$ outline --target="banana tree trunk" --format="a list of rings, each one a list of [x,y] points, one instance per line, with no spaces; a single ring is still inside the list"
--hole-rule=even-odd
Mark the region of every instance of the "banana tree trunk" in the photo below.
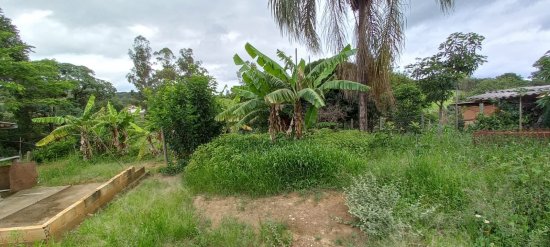
[[[84,161],[85,160],[87,160],[91,159],[92,155],[92,151],[91,149],[89,140],[88,135],[85,131],[81,131],[80,136],[80,150],[83,156]]]
[[[123,131],[122,134],[122,142],[120,143],[122,152],[125,153],[127,153],[128,149],[127,143],[128,137],[128,133],[125,131]]]
[[[159,152],[154,145],[153,141],[152,140],[152,135],[148,135],[146,139],[150,147],[151,153],[155,156],[159,154]]]
[[[294,103],[294,116],[295,134],[297,139],[301,139],[303,134],[303,117],[301,101],[299,99],[298,101]]]
[[[278,132],[282,131],[281,119],[279,115],[279,107],[277,104],[274,104],[270,105],[269,125],[269,130],[271,141],[274,141]]]
[[[118,154],[119,153],[123,150],[121,150],[120,141],[119,139],[120,135],[118,128],[117,129],[116,127],[112,129],[113,141],[113,145],[117,150]]]

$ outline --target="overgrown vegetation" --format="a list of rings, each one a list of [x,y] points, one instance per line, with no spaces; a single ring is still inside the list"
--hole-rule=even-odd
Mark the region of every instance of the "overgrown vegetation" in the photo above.
[[[192,205],[192,196],[186,188],[182,187],[180,180],[176,178],[163,179],[154,178],[144,181],[139,187],[112,203],[109,207],[87,220],[75,231],[70,233],[60,242],[49,242],[38,246],[232,246],[236,247],[245,246],[290,246],[291,236],[284,224],[269,221],[262,224],[259,232],[255,231],[253,227],[229,218],[223,220],[219,226],[211,226],[209,222],[198,215]]]
[[[549,236],[544,225],[547,220],[550,185],[543,177],[550,167],[549,145],[532,140],[512,140],[504,145],[490,143],[474,146],[469,135],[449,132],[440,137],[432,132],[421,135],[399,135],[383,132],[370,135],[355,131],[334,132],[329,130],[321,130],[299,141],[281,141],[272,145],[267,135],[225,135],[199,148],[193,156],[184,176],[187,184],[192,190],[216,194],[238,194],[261,195],[272,194],[299,189],[324,188],[340,188],[350,186],[351,178],[369,172],[377,182],[356,180],[356,185],[366,184],[370,186],[365,189],[349,187],[348,191],[396,191],[399,195],[395,208],[388,214],[396,220],[379,219],[387,225],[392,222],[390,237],[380,240],[381,245],[390,239],[407,242],[450,241],[463,242],[467,245],[492,243],[511,246],[524,245],[532,241],[547,241]],[[387,198],[378,193],[371,196],[371,206],[386,208],[380,202],[386,199],[397,198],[393,196]],[[475,215],[481,215],[491,223],[485,223]]]

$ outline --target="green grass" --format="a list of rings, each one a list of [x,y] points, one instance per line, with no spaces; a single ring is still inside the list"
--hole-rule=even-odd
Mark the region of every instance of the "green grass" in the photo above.
[[[289,233],[285,226],[277,223],[266,223],[261,226],[261,232],[257,231],[252,227],[232,219],[224,219],[219,227],[211,227],[208,221],[203,219],[196,213],[192,203],[192,195],[182,184],[178,178],[163,178],[156,176],[144,181],[135,189],[120,197],[103,210],[85,221],[78,229],[68,234],[62,241],[45,243],[39,246],[164,246],[255,246],[289,246]],[[286,245],[270,245],[277,240],[283,241]]]
[[[44,163],[38,165],[38,184],[41,186],[53,186],[79,184],[97,182],[103,182],[108,180],[130,166],[134,166],[138,167],[155,161],[134,161],[136,158],[126,158],[120,161],[104,158],[105,159],[100,158],[90,161],[83,161],[81,157],[74,155],[60,160]]]
[[[276,144],[270,143],[267,135],[225,135],[199,148],[191,158],[184,175],[187,184],[192,191],[222,195],[243,194],[258,196],[282,193],[293,190],[333,188],[338,189],[349,186],[350,178],[366,173],[373,174],[382,185],[386,184],[395,186],[400,195],[396,210],[397,232],[385,239],[371,243],[379,246],[412,244],[441,246],[470,245],[523,246],[530,244],[537,246],[550,246],[550,180],[546,178],[550,170],[550,146],[547,142],[517,139],[496,143],[473,144],[470,134],[451,132],[439,136],[432,132],[417,136],[387,133],[367,134],[354,131],[337,132],[322,130],[298,141],[279,140]]]

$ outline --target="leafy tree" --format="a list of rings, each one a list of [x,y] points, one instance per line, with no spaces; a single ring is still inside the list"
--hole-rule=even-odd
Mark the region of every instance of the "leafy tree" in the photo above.
[[[80,135],[80,149],[84,160],[89,160],[92,156],[92,148],[90,140],[93,133],[92,132],[97,123],[97,114],[94,114],[92,110],[95,102],[95,96],[92,95],[89,99],[83,113],[80,117],[71,116],[69,115],[61,117],[48,117],[34,118],[31,120],[35,123],[50,124],[62,125],[53,130],[53,131],[35,144],[39,147],[43,146],[60,139],[72,135]]]
[[[413,78],[417,79],[421,89],[426,96],[426,100],[431,103],[435,103],[439,109],[440,128],[443,123],[443,113],[444,103],[453,95],[453,91],[456,87],[459,80],[471,75],[478,67],[486,61],[486,57],[477,53],[481,48],[484,37],[475,33],[453,33],[439,47],[440,52],[433,56],[421,59],[417,59],[417,63],[407,66]]]
[[[178,75],[177,67],[175,63],[176,57],[170,49],[166,47],[158,51],[154,52],[157,62],[162,66],[160,70],[155,71],[153,78],[160,83],[167,81],[172,81],[177,79]]]
[[[180,49],[179,54],[181,56],[177,59],[176,64],[179,71],[179,75],[182,77],[187,78],[193,75],[200,75],[204,76],[208,74],[208,71],[202,67],[202,62],[194,60],[193,51],[191,48],[187,48],[183,49]]]
[[[404,83],[397,85],[394,89],[394,93],[396,100],[396,105],[395,110],[393,115],[393,119],[398,127],[403,129],[407,131],[412,130],[413,123],[420,123],[423,108],[426,107],[425,97],[419,87],[414,83]]]
[[[96,98],[96,103],[99,105],[105,105],[106,102],[110,100],[115,96],[116,90],[110,82],[96,78],[94,71],[84,66],[75,65],[68,63],[60,63],[58,64],[60,75],[60,79],[71,82],[75,85],[71,90],[69,95],[71,99],[79,108],[83,109],[87,105],[87,100],[93,94]]]
[[[538,70],[531,74],[531,78],[534,80],[545,82],[550,82],[550,50],[549,50],[540,58],[534,63],[533,67],[534,67]]]
[[[278,51],[278,57],[286,64],[282,66],[258,50],[250,44],[246,44],[245,48],[248,53],[257,63],[273,80],[277,80],[280,84],[286,86],[270,93],[265,96],[265,100],[271,104],[291,104],[293,107],[293,118],[289,130],[293,128],[296,138],[302,138],[304,119],[303,113],[302,100],[311,104],[306,114],[305,121],[308,127],[317,120],[318,109],[325,105],[324,98],[324,92],[332,89],[339,90],[349,90],[366,92],[368,87],[359,83],[345,80],[336,80],[331,76],[339,64],[346,60],[350,56],[355,52],[349,45],[338,54],[330,58],[323,61],[306,74],[305,71],[306,65],[303,59],[297,64],[293,62],[291,57],[286,56],[283,52]]]
[[[137,106],[141,104],[141,99],[140,101],[139,93],[132,90],[129,92],[118,92],[115,94],[115,98],[113,99],[113,103],[115,107],[115,108],[120,109],[130,106],[130,105]]]
[[[153,89],[157,86],[155,81],[153,78],[154,71],[153,67],[153,63],[151,62],[152,56],[152,50],[150,46],[150,42],[144,37],[140,35],[135,38],[134,41],[133,48],[129,50],[128,54],[133,62],[134,66],[131,71],[127,76],[128,81],[134,85],[142,95],[146,89]]]
[[[2,139],[11,141],[16,137],[21,137],[25,140],[36,140],[44,129],[44,127],[33,125],[31,119],[37,116],[52,116],[55,112],[55,108],[70,107],[70,102],[66,99],[68,91],[74,87],[72,83],[60,79],[57,62],[51,60],[29,61],[28,55],[32,47],[26,44],[20,39],[17,28],[0,12],[0,98],[3,121],[14,121],[18,123],[19,128],[9,133],[2,133]]]
[[[336,50],[340,50],[348,40],[348,35],[352,33],[356,39],[358,46],[356,61],[357,66],[352,67],[354,80],[372,87],[370,94],[377,104],[378,108],[383,109],[392,104],[392,97],[390,83],[391,63],[400,51],[404,40],[403,28],[405,23],[403,11],[405,4],[403,0],[375,0],[371,1],[351,0],[324,1],[308,0],[270,0],[269,4],[273,15],[282,33],[289,36],[293,40],[306,44],[315,51],[320,50],[321,35],[328,46]],[[359,115],[360,129],[364,131],[368,129],[367,109],[369,100],[366,93],[361,93],[359,99],[360,110]],[[454,0],[437,0],[445,12],[453,6]],[[353,28],[354,32],[348,32],[348,16],[354,16],[355,20]],[[318,15],[318,9],[325,10],[321,19]],[[322,20],[321,25],[317,25],[317,20]]]
[[[19,31],[17,30],[16,26],[12,24],[10,19],[5,16],[1,8],[0,9],[0,47],[2,59],[7,59],[3,56],[7,56],[10,60],[15,61],[28,61],[29,57],[28,55],[33,47],[27,44],[22,41],[19,35]]]
[[[214,90],[211,84],[211,78],[207,76],[192,75],[191,77],[162,85],[158,89],[150,99],[148,105],[148,111],[149,117],[156,129],[163,129],[165,134],[166,141],[178,158],[185,158],[189,155],[200,145],[209,141],[220,133],[221,129],[221,124],[213,119],[219,112],[219,107],[216,103],[214,94]]]
[[[491,91],[506,89],[519,87],[530,86],[530,82],[523,79],[520,75],[513,73],[506,73],[501,75],[494,78],[481,79],[470,91],[469,95],[475,95],[480,94]]]

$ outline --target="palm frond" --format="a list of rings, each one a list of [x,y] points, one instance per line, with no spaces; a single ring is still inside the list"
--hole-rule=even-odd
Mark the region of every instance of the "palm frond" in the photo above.
[[[282,88],[284,89],[279,89],[265,96],[266,101],[267,101],[272,104],[291,103],[292,103],[298,99],[297,95],[291,90],[286,88]]]
[[[237,109],[235,109],[233,113],[238,116],[246,115],[247,114],[252,111],[256,110],[259,108],[267,108],[267,105],[266,105],[264,100],[257,99],[253,99],[242,103]]]
[[[74,126],[69,125],[65,125],[59,127],[55,129],[49,134],[45,137],[36,143],[36,146],[40,147],[48,144],[56,140],[67,136],[71,134],[72,131],[74,131]]]
[[[318,111],[319,109],[315,107],[309,107],[307,111],[306,112],[305,120],[306,128],[311,128],[317,122],[318,116]]]
[[[338,65],[346,61],[351,56],[355,54],[356,50],[352,49],[350,45],[347,45],[341,52],[334,56],[325,60],[316,66],[309,72],[307,77],[315,78],[314,85],[315,87],[319,86],[322,82],[334,73]]]
[[[95,103],[95,95],[91,95],[86,105],[83,113],[82,118],[86,118],[91,115],[91,112]]]
[[[320,52],[320,40],[317,31],[317,0],[270,0],[269,4],[273,16],[282,34],[289,37],[291,41],[295,41],[306,44],[313,52]]]
[[[334,81],[329,81],[322,84],[319,88],[322,90],[341,90],[354,91],[367,92],[369,91],[369,87],[365,85],[353,81],[343,80],[332,80]]]
[[[245,49],[250,56],[254,59],[256,59],[257,64],[262,67],[265,72],[270,74],[286,82],[290,77],[282,66],[258,50],[253,46],[249,43],[245,44]]]
[[[62,117],[41,117],[39,118],[33,118],[32,121],[34,123],[51,124],[55,124],[59,125],[64,124],[66,123],[66,119]]]
[[[323,107],[325,104],[324,100],[321,95],[320,95],[314,90],[310,88],[304,88],[297,93],[298,97],[305,100],[314,106],[314,107],[319,108]]]
[[[253,121],[258,118],[258,116],[265,110],[261,109],[257,109],[257,110],[250,112],[246,115],[241,118],[238,122],[233,125],[233,130],[239,129],[245,125]]]

